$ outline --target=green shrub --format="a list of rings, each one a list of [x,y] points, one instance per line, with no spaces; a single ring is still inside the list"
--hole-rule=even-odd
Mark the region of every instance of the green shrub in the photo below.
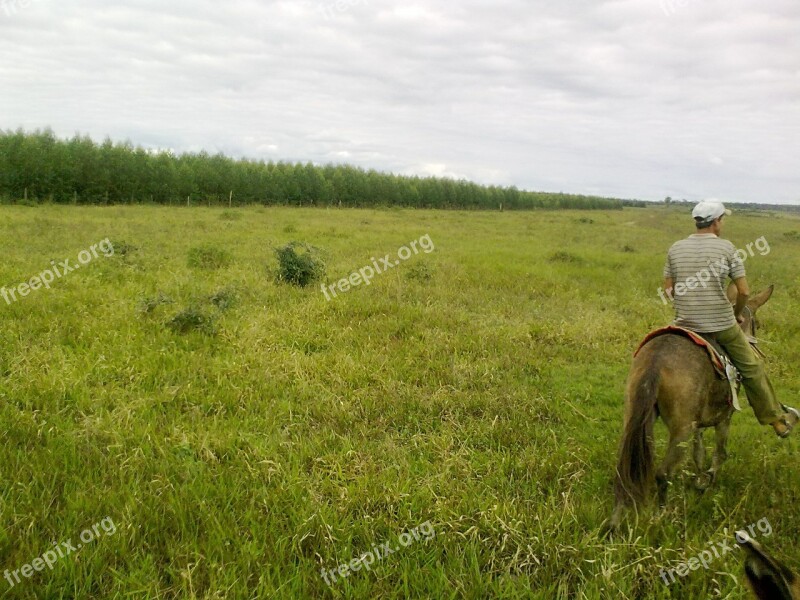
[[[156,296],[151,298],[146,297],[139,301],[138,310],[141,314],[149,314],[156,310],[159,306],[174,303],[174,301],[169,297],[162,293],[160,293]]]
[[[236,291],[232,287],[227,287],[219,290],[209,297],[210,302],[221,311],[225,311],[234,306],[238,298]]]
[[[112,241],[111,245],[114,251],[114,255],[124,257],[138,250],[138,247],[128,243],[124,241]]]
[[[578,256],[572,254],[564,251],[558,251],[550,256],[548,260],[551,262],[572,263],[575,264],[582,263],[583,259]]]
[[[407,272],[406,278],[416,280],[422,282],[426,282],[431,280],[433,276],[433,270],[426,261],[423,263],[418,263],[410,267]]]
[[[216,333],[215,317],[204,312],[199,306],[189,306],[180,312],[167,321],[166,325],[175,332],[183,334],[195,331],[212,335]]]
[[[188,265],[192,267],[207,270],[214,270],[226,266],[230,261],[230,256],[226,251],[212,246],[195,247],[190,249],[188,255]]]
[[[325,265],[320,255],[320,249],[298,242],[291,242],[286,245],[275,249],[279,264],[277,278],[280,281],[304,287],[322,278],[325,272]]]

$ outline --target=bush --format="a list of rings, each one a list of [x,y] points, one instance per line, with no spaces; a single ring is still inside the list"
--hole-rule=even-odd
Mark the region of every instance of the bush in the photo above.
[[[223,312],[234,306],[237,300],[237,293],[233,288],[227,287],[219,290],[209,297],[210,302],[218,309]]]
[[[578,256],[572,254],[564,251],[558,251],[550,256],[549,259],[550,262],[554,262],[569,263],[578,264],[583,262],[583,259]]]
[[[150,298],[145,297],[139,302],[138,311],[143,314],[150,314],[158,307],[165,304],[172,304],[174,301],[168,296],[160,292],[157,296]]]
[[[200,308],[196,306],[189,306],[169,320],[166,325],[175,332],[183,334],[193,331],[197,331],[208,334],[212,334],[216,333],[215,321],[214,317],[206,313]]]
[[[322,278],[325,272],[325,265],[320,255],[320,250],[312,246],[297,242],[291,242],[287,245],[275,249],[279,264],[277,280],[302,287],[306,286]],[[298,248],[303,251],[298,253]]]
[[[426,263],[418,263],[408,269],[406,277],[409,279],[415,280],[422,282],[430,281],[433,276],[433,269]]]
[[[188,263],[190,267],[198,268],[208,270],[214,270],[226,266],[230,261],[229,254],[225,251],[215,247],[209,246],[202,246],[190,249],[188,256]]]
[[[139,249],[137,247],[124,241],[114,241],[110,243],[114,250],[114,255],[124,257]]]

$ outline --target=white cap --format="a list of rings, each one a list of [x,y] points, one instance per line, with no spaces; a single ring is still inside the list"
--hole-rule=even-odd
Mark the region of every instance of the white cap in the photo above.
[[[715,200],[703,200],[695,206],[692,212],[692,216],[702,222],[706,222],[715,220],[724,215],[730,215],[732,214],[730,210],[725,208],[722,202]]]

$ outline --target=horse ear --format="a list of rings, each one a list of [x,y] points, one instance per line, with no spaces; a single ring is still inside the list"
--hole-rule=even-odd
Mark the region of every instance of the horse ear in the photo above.
[[[762,306],[770,299],[772,294],[774,290],[774,285],[770,285],[770,287],[758,294],[747,302],[752,310],[758,310]]]
[[[735,284],[731,282],[728,287],[726,293],[729,300],[731,304],[735,304],[736,300],[738,296],[738,290]]]

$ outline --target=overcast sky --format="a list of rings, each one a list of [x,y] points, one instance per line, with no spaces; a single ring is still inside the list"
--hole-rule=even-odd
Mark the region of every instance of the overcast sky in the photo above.
[[[531,189],[657,200],[669,196],[694,200],[710,197],[731,201],[800,203],[800,2],[796,0],[452,0],[293,0],[289,1],[209,0],[0,0],[0,129],[51,127],[59,137],[82,133],[152,147],[279,160],[348,163],[397,173],[448,176]]]

